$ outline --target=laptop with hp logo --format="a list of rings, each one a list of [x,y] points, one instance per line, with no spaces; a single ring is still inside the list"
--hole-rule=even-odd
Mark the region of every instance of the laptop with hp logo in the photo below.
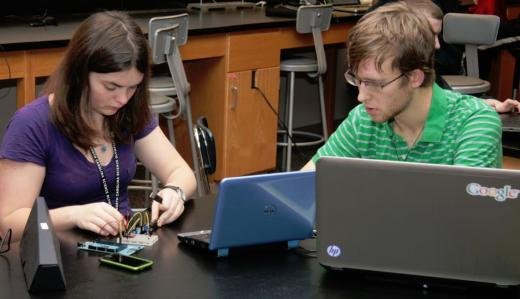
[[[219,187],[213,225],[211,229],[193,232],[179,233],[178,237],[181,242],[201,248],[217,251],[217,256],[226,256],[230,248],[287,241],[290,248],[298,245],[298,241],[312,237],[312,233],[315,221],[315,171],[310,172],[294,172],[276,173],[227,178],[222,180]]]
[[[375,271],[384,275],[401,274],[396,277],[427,283],[438,278],[455,282],[466,281],[506,285],[520,285],[520,179],[520,171],[512,170],[467,167],[330,157],[320,159],[317,164],[316,176],[317,208],[316,214],[318,259],[321,264],[332,269],[347,269]]]

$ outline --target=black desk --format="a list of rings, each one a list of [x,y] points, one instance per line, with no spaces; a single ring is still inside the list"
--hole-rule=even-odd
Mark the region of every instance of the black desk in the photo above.
[[[210,254],[178,244],[176,233],[187,230],[208,228],[212,221],[213,209],[213,199],[203,198],[191,204],[178,222],[158,231],[159,241],[153,246],[145,249],[137,255],[156,261],[152,269],[138,274],[99,265],[97,255],[75,249],[77,242],[92,240],[93,236],[79,231],[70,231],[59,234],[63,262],[67,285],[67,291],[38,294],[32,296],[39,298],[234,298],[374,298],[380,297],[389,298],[495,298],[512,295],[513,290],[482,288],[446,288],[425,290],[415,284],[405,284],[401,282],[364,279],[355,274],[331,272],[320,266],[315,258],[306,257],[294,251],[288,251],[278,246],[254,248],[232,252],[229,257],[219,259]],[[0,298],[28,298],[18,253],[18,244],[14,244],[6,256],[0,258]]]

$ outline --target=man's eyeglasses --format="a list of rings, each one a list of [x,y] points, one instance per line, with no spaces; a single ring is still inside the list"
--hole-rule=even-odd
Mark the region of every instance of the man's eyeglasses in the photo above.
[[[393,79],[385,83],[379,81],[369,80],[361,80],[356,77],[352,72],[351,70],[347,70],[344,75],[347,82],[352,85],[358,87],[362,84],[364,84],[366,89],[369,91],[374,93],[378,93],[382,91],[384,87],[385,87],[396,81],[401,78],[405,75],[405,73],[401,73],[400,75]]]
[[[2,254],[7,252],[10,250],[10,246],[12,231],[11,229],[8,229],[4,235],[0,240],[0,254]]]

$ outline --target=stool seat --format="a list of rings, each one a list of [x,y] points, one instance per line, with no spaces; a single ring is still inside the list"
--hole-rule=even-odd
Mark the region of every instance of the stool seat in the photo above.
[[[157,93],[151,92],[150,93],[150,105],[158,105],[166,103],[169,101],[169,97]]]
[[[168,95],[172,96],[177,94],[177,92],[175,86],[171,77],[169,76],[155,76],[150,78],[149,85],[149,90],[152,92],[163,95]]]
[[[477,94],[486,92],[490,90],[490,83],[477,77],[471,77],[459,75],[445,75],[441,77],[448,83],[448,84],[453,90],[465,94]]]
[[[177,102],[174,98],[151,92],[150,95],[150,109],[152,113],[157,114],[166,113],[175,111],[178,107]]]
[[[304,57],[293,57],[282,60],[280,66],[280,71],[293,72],[318,72],[318,65],[316,59],[312,59]]]
[[[449,44],[464,45],[464,50],[466,77],[458,75],[454,76],[443,76],[443,78],[454,91],[465,94],[481,94],[489,91],[491,86],[489,82],[480,79],[479,72],[478,48],[481,46],[490,46],[495,44],[500,25],[500,17],[492,15],[469,14],[463,13],[447,13],[443,19],[443,37],[445,42]]]

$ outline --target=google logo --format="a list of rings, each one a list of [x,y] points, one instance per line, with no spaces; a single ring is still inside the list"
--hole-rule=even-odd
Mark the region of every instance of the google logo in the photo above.
[[[496,201],[501,202],[505,201],[507,199],[515,199],[519,197],[520,191],[519,189],[513,189],[510,185],[506,185],[502,188],[490,187],[481,186],[480,184],[476,183],[469,183],[466,188],[467,193],[473,196],[493,197]]]

